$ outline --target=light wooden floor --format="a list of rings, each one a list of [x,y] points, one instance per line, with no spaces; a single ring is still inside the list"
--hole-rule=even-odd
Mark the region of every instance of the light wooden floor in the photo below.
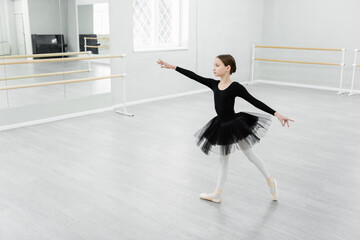
[[[214,115],[213,98],[211,92],[128,107],[135,117],[131,118],[110,112],[23,128],[0,132],[0,239],[50,240],[161,239],[228,239],[285,240],[294,239],[309,240],[313,239],[350,240],[360,239],[360,94],[351,97],[337,96],[334,92],[260,84],[247,87],[251,93],[279,112],[295,119],[295,123],[288,129],[282,127],[275,117],[268,134],[255,149],[267,164],[271,173],[278,181],[280,197],[279,202],[272,202],[265,180],[259,171],[239,151],[230,157],[229,174],[224,190],[223,202],[219,204],[199,200],[199,193],[215,190],[218,163],[218,156],[205,156],[195,145],[193,134]],[[259,111],[238,98],[236,110]]]

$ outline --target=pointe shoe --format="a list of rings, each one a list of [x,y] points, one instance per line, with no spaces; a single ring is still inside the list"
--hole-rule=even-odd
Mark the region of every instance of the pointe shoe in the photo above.
[[[271,197],[272,195],[272,200],[277,201],[279,197],[279,195],[277,187],[277,182],[274,178],[270,177],[270,181],[268,181],[268,184],[270,189]]]
[[[216,203],[220,203],[221,202],[221,198],[219,198],[221,197],[217,198],[210,194],[205,193],[201,193],[200,196],[201,199],[214,202]]]

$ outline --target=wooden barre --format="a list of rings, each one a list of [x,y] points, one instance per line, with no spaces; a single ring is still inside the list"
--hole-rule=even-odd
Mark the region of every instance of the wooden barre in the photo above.
[[[343,64],[333,63],[329,63],[313,62],[298,61],[284,60],[267,59],[258,58],[256,58],[253,60],[266,61],[279,62],[292,63],[309,64],[326,65],[331,65],[340,66]]]
[[[0,65],[8,65],[23,64],[36,63],[55,62],[65,62],[70,61],[87,60],[94,59],[113,58],[122,58],[126,56],[124,55],[109,55],[107,56],[103,55],[105,56],[100,56],[82,57],[69,58],[51,59],[32,60],[19,61],[9,62],[0,62]]]
[[[108,48],[111,47],[107,45],[99,46],[95,46],[87,45],[84,47],[91,48]]]
[[[66,74],[70,74],[81,73],[88,72],[91,70],[86,69],[84,70],[79,70],[63,72],[48,73],[32,75],[17,76],[5,78],[0,78],[0,81],[12,80],[21,79],[29,78],[40,77],[54,76]]]
[[[310,48],[294,47],[288,47],[272,46],[259,46],[255,45],[255,48],[268,48],[283,49],[287,49],[304,50],[312,50],[329,51],[342,51],[342,49],[335,49],[319,48]]]
[[[113,78],[121,78],[126,76],[126,74],[116,74],[118,75],[113,75],[100,77],[96,77],[79,79],[68,80],[60,81],[48,82],[32,84],[22,85],[13,86],[1,87],[0,90],[9,90],[25,88],[37,87],[44,86],[57,85],[62,84],[77,83],[82,82],[99,80]]]
[[[90,52],[68,52],[64,53],[56,53],[40,54],[22,55],[18,55],[8,56],[0,57],[0,59],[13,59],[20,58],[37,57],[44,57],[61,56],[67,56],[78,55],[82,55],[92,53]]]
[[[111,39],[106,37],[100,38],[88,37],[84,37],[84,39],[90,39],[97,40],[95,39],[102,40],[109,40]]]

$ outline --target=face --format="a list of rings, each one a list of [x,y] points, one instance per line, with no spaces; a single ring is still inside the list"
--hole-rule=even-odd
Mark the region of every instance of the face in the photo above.
[[[227,73],[231,74],[230,73],[230,66],[225,66],[223,62],[218,58],[215,58],[214,62],[214,66],[213,71],[215,76],[218,77],[224,76]]]

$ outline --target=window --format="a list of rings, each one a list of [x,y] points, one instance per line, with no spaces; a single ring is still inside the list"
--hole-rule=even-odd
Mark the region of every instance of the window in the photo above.
[[[108,3],[94,3],[93,6],[94,26],[94,33],[97,34],[109,34],[109,10]]]
[[[134,0],[133,4],[134,12],[133,18],[134,24],[133,28],[134,46],[134,51],[155,50],[179,48],[187,47],[187,22],[188,0]]]

